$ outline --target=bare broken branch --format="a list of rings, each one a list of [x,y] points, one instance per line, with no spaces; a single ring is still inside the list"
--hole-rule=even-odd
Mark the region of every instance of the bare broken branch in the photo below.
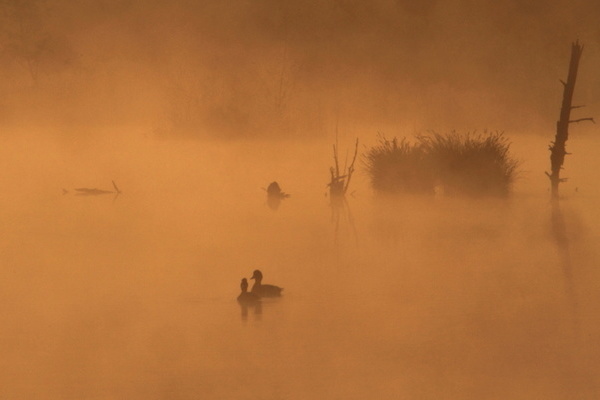
[[[335,170],[336,176],[339,176],[339,166],[337,152],[337,147],[334,143],[333,148],[333,154],[335,165]]]
[[[595,124],[595,122],[594,118],[590,117],[586,118],[582,118],[574,120],[570,120],[567,122],[572,123],[578,123],[584,121],[590,121]]]
[[[352,175],[354,171],[354,165],[357,157],[358,149],[358,144],[359,142],[358,137],[355,144],[355,151],[352,162],[351,163],[349,168],[348,169],[348,178],[344,189],[344,193],[347,191],[349,186]]]

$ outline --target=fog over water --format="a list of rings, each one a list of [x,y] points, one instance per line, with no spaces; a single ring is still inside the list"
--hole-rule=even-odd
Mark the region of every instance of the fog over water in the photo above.
[[[579,117],[600,116],[599,41],[595,2],[487,2],[453,1],[299,2],[287,5],[269,1],[250,3],[84,1],[73,4],[56,0],[1,2],[3,23],[0,116],[0,267],[0,399],[19,399],[592,399],[600,396],[599,289],[600,198],[597,126],[583,123],[571,126],[559,210],[549,202],[549,144],[553,137],[572,40],[585,43],[574,103],[588,106],[573,112]],[[377,133],[408,138],[431,130],[443,131],[503,130],[521,166],[509,199],[475,199],[417,196],[381,197],[373,193],[361,156],[377,139]],[[360,138],[358,166],[351,183],[346,209],[333,213],[327,196],[333,144],[338,142],[341,163],[352,155],[355,138]],[[263,299],[261,306],[242,307],[236,300],[242,279],[257,269],[264,273],[264,282],[284,287],[282,299]],[[276,211],[268,208],[265,187],[274,180],[290,195]],[[113,179],[122,193],[81,196],[75,188],[113,189]]]
[[[551,229],[551,211],[540,165],[528,165],[531,172],[517,183],[518,191],[512,199],[471,201],[440,198],[403,198],[387,201],[371,196],[364,174],[357,174],[355,196],[348,198],[357,234],[343,217],[336,237],[325,191],[331,150],[325,141],[301,144],[162,142],[145,139],[97,143],[104,151],[63,151],[58,161],[53,154],[59,146],[21,143],[20,152],[2,151],[7,164],[27,173],[2,180],[8,190],[2,201],[2,352],[2,398],[234,398],[398,398],[568,398],[575,394],[584,398],[597,395],[598,344],[597,291],[598,190],[583,185],[562,202],[570,245],[572,280],[568,280]],[[283,299],[265,300],[260,310],[250,307],[245,314],[236,301],[241,277],[249,277],[255,268],[263,269],[265,280],[285,287]],[[108,188],[113,177],[123,192],[119,197],[62,195],[61,189],[98,182]],[[276,213],[267,207],[263,185],[276,178],[291,195]],[[515,141],[515,156],[524,158],[533,152],[533,144],[544,151],[545,140]],[[574,175],[597,166],[596,160],[571,171]],[[20,148],[12,140],[2,147]],[[274,147],[282,153],[269,160]]]

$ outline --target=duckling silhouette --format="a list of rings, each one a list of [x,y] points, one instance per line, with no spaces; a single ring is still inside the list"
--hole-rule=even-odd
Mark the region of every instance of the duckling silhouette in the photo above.
[[[254,293],[261,297],[277,297],[281,296],[281,292],[283,288],[273,285],[263,285],[262,282],[263,276],[260,270],[255,270],[251,278],[249,279],[255,279],[255,282],[252,288],[252,293]]]
[[[256,294],[254,293],[248,292],[248,283],[246,278],[243,278],[240,285],[241,289],[242,290],[240,294],[237,298],[238,302],[247,304],[256,303],[260,301],[260,297]]]

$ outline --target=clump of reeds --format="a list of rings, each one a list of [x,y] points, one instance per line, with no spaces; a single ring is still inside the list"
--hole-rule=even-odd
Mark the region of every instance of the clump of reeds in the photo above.
[[[433,192],[434,185],[433,176],[423,147],[417,144],[411,144],[404,137],[400,141],[396,138],[388,139],[380,133],[378,144],[370,149],[365,155],[364,159],[367,171],[371,178],[372,187],[379,192],[395,193],[408,192]]]
[[[452,195],[487,196],[503,196],[508,194],[514,180],[518,162],[509,155],[510,142],[499,132],[476,134],[461,134],[454,132],[443,135],[434,132],[428,135],[418,136],[415,143],[410,143],[404,138],[399,141],[395,138],[390,140],[380,135],[379,144],[371,148],[365,155],[365,163],[373,187],[376,191],[384,193],[434,193],[436,188],[442,188],[445,194]]]

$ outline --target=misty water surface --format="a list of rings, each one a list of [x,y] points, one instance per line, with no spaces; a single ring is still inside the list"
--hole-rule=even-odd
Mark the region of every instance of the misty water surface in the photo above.
[[[365,175],[357,173],[349,203],[357,234],[343,212],[336,237],[326,194],[332,142],[287,143],[235,142],[171,142],[141,138],[137,140],[99,140],[79,145],[57,141],[3,140],[1,259],[3,273],[0,288],[1,399],[366,399],[548,399],[593,398],[598,394],[598,278],[598,190],[564,184],[569,193],[562,205],[570,246],[571,280],[565,279],[565,266],[551,229],[551,209],[542,172],[546,163],[545,140],[532,138],[515,142],[515,156],[526,160],[513,199],[472,201],[438,198],[377,199],[371,194]],[[262,307],[244,310],[235,302],[241,277],[249,277],[256,268],[263,270],[265,281],[285,287],[283,298],[263,301]],[[276,213],[267,207],[264,188],[274,179],[291,195]],[[124,194],[85,197],[72,194],[73,187],[111,188],[113,178]],[[569,172],[576,176],[594,165],[593,157],[582,156]]]
[[[600,220],[596,126],[573,124],[559,211],[548,200],[548,145],[553,136],[572,41],[585,44],[575,93],[573,118],[599,117],[600,99],[598,2],[589,0],[473,1],[400,0],[345,1],[117,1],[0,1],[0,217],[0,399],[144,399],[590,399],[599,398],[598,252]],[[326,196],[332,145],[338,135],[341,164],[357,136],[364,145],[374,144],[378,131],[388,136],[482,129],[505,130],[522,165],[514,196],[504,201],[410,197],[382,199],[374,197],[359,164],[351,185],[348,206],[335,222]],[[283,298],[244,311],[236,301],[241,279],[260,267],[267,282],[285,287]],[[267,206],[264,188],[275,179],[291,195],[275,213]],[[76,196],[73,188],[111,189],[114,179],[122,195]]]

